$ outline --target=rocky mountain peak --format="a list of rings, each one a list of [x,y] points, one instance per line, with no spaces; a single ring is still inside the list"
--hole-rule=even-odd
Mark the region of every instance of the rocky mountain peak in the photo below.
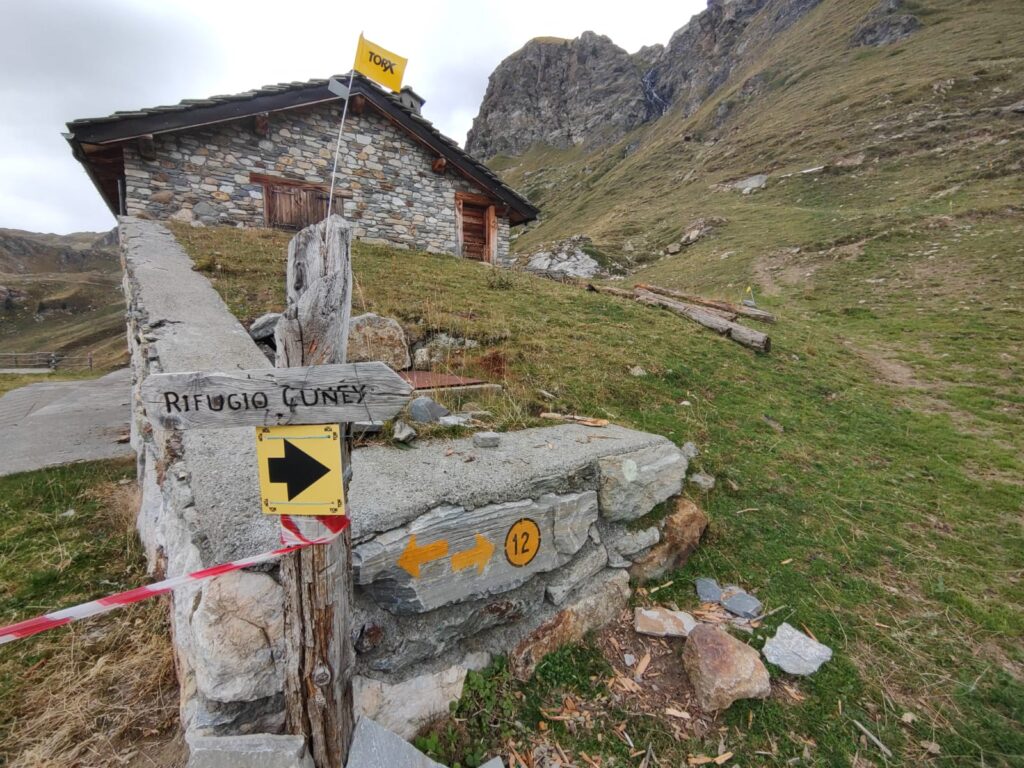
[[[630,55],[604,35],[586,31],[577,39],[535,38],[503,61],[492,74],[482,105],[467,139],[467,151],[485,160],[500,154],[520,155],[537,142],[564,149],[575,145],[600,146],[614,142],[644,122],[656,119],[680,102],[685,115],[693,113],[751,55],[817,5],[821,0],[709,0],[707,9],[673,34],[667,46],[651,44]]]
[[[491,75],[483,103],[467,139],[467,150],[478,157],[489,158],[499,154],[521,154],[536,142],[563,148],[585,143],[597,145],[613,141],[649,118],[650,111],[642,85],[643,73],[632,56],[605,36],[588,31],[575,39],[535,38],[502,62]]]

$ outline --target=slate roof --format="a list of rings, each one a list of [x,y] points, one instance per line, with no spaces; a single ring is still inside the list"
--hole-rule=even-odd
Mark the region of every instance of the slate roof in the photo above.
[[[340,99],[328,90],[329,78],[272,85],[236,94],[218,95],[202,99],[185,99],[177,104],[127,111],[119,111],[107,116],[79,119],[68,122],[65,137],[113,211],[118,201],[110,199],[112,187],[101,178],[103,171],[90,161],[91,149],[87,152],[84,146],[116,145],[141,136],[184,130],[200,126]],[[452,140],[440,132],[430,121],[403,105],[397,95],[386,91],[358,73],[353,78],[352,94],[361,94],[380,111],[451,164],[455,169],[509,206],[513,224],[535,219],[539,211],[524,197],[507,185],[485,165],[464,151]],[[351,72],[333,77],[347,85]]]

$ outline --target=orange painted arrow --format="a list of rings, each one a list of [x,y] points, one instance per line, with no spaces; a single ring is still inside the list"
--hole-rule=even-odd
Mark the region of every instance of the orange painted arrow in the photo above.
[[[406,548],[397,560],[397,564],[413,578],[420,578],[420,567],[429,562],[445,557],[448,553],[448,544],[446,540],[439,540],[423,546],[416,546],[416,535],[411,535]]]
[[[493,543],[481,534],[476,534],[476,544],[470,549],[454,553],[451,558],[451,566],[454,571],[461,571],[476,566],[479,574],[482,574],[485,567],[491,558],[495,550]]]

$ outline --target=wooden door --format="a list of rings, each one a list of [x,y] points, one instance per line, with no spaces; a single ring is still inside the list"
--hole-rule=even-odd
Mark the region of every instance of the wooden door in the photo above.
[[[466,258],[482,261],[487,261],[489,255],[487,217],[487,206],[464,202],[462,208],[462,255]]]

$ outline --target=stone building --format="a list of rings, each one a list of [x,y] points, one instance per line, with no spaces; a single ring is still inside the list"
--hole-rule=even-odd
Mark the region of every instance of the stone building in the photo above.
[[[113,214],[215,224],[296,229],[325,218],[343,99],[331,92],[328,79],[266,87],[248,92],[70,122],[65,137]],[[365,241],[460,255],[496,264],[508,259],[509,227],[536,219],[537,209],[439,131],[419,113],[424,101],[410,87],[391,95],[360,75],[354,77],[336,177],[334,205],[353,225],[355,236]],[[348,83],[348,75],[336,79]]]

